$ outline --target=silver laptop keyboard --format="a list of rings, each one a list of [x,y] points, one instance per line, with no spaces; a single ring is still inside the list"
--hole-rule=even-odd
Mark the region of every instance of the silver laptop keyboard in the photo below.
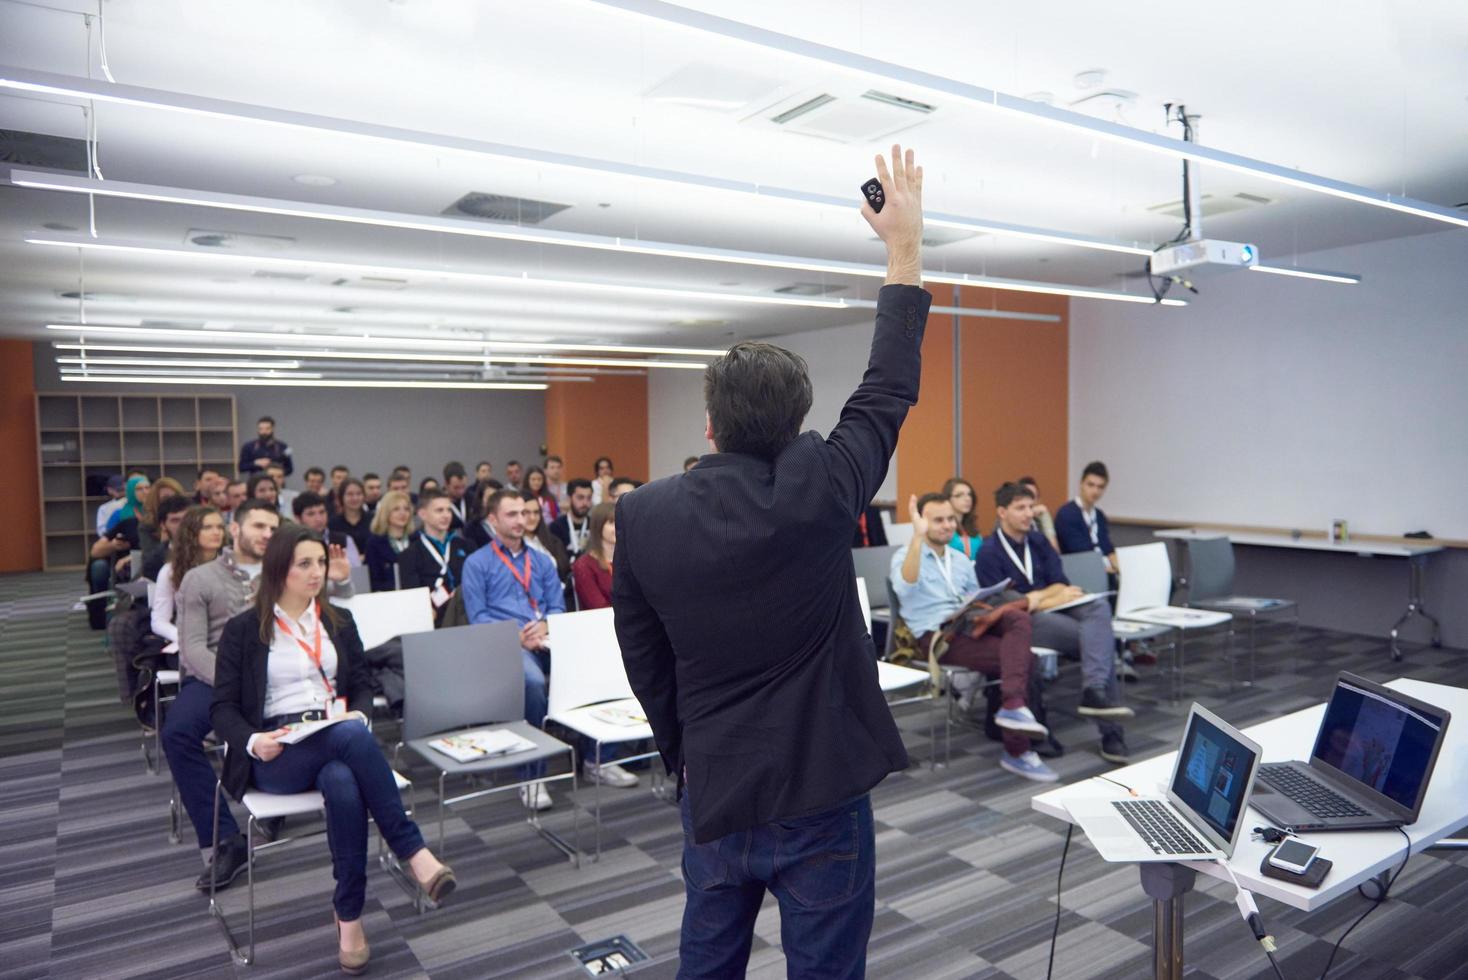
[[[1113,800],[1113,805],[1156,854],[1209,854],[1213,849],[1203,843],[1160,802],[1153,800]]]
[[[1370,816],[1370,814],[1347,798],[1335,792],[1316,780],[1303,774],[1288,764],[1273,764],[1260,767],[1258,778],[1271,787],[1278,790],[1317,818]]]

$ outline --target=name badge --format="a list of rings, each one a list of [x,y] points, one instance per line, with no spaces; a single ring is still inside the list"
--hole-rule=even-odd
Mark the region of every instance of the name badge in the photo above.
[[[436,609],[448,602],[451,597],[451,593],[446,589],[441,580],[430,595],[431,601]]]
[[[338,697],[327,703],[326,710],[328,719],[333,719],[344,716],[348,712],[346,699]]]

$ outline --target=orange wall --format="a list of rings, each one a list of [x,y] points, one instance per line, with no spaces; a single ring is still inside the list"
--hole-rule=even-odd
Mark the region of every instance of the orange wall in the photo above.
[[[551,384],[545,395],[547,452],[563,457],[565,477],[593,477],[595,458],[605,455],[614,461],[616,475],[646,481],[649,470],[647,380],[641,376],[600,376],[590,383]]]
[[[42,545],[40,529],[40,494],[34,399],[34,380],[31,342],[4,339],[0,344],[0,457],[11,463],[15,477],[8,487],[7,502],[15,520],[11,533],[0,535],[0,572],[36,571],[42,568]]]
[[[1027,474],[1035,477],[1052,512],[1070,493],[1068,474],[1068,299],[962,286],[957,304],[951,286],[930,287],[936,304],[1054,314],[1061,318],[1058,323],[960,317],[962,460],[960,475],[975,485],[980,526],[987,532],[994,524],[992,493],[1001,483]],[[932,316],[926,329],[921,400],[904,425],[898,449],[899,520],[904,520],[907,495],[937,490],[952,473],[953,448],[952,316]]]

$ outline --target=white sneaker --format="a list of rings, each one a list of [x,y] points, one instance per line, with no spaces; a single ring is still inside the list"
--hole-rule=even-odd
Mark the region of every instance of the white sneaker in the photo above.
[[[588,782],[619,788],[628,788],[637,786],[640,781],[637,775],[616,764],[603,765],[599,769],[592,763],[588,761],[583,764],[583,778]]]
[[[535,783],[528,787],[521,787],[520,794],[523,805],[528,809],[536,811],[546,810],[552,807],[553,801],[549,792],[542,783]]]

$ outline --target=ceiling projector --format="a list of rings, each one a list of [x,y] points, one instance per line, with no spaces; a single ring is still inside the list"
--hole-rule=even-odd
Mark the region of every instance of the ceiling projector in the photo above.
[[[1157,249],[1150,257],[1150,272],[1156,276],[1163,276],[1203,265],[1232,268],[1246,268],[1258,264],[1258,250],[1253,244],[1232,242],[1213,239],[1199,239]]]

